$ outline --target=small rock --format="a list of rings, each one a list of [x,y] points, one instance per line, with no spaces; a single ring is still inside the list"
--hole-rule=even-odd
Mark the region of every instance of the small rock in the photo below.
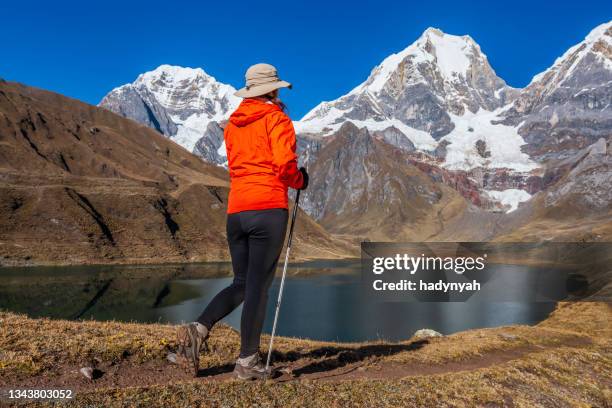
[[[281,372],[287,374],[292,374],[292,370],[293,371],[291,367],[287,366],[288,367],[284,367],[280,369],[279,368],[279,372]]]
[[[430,329],[419,329],[421,330],[417,330],[414,334],[413,337],[422,339],[426,338],[437,337],[442,337],[444,336],[440,333],[434,330]]]
[[[91,367],[84,367],[80,369],[79,372],[88,379],[91,380],[93,380],[93,373],[94,369]]]
[[[172,353],[172,352],[167,354],[167,360],[172,363],[175,364],[177,364],[177,357],[176,353]]]
[[[518,337],[515,335],[505,333],[501,333],[500,336],[501,337],[506,340],[516,340]]]

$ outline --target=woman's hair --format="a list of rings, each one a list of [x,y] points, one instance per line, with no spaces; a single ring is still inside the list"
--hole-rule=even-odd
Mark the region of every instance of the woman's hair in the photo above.
[[[273,90],[275,91],[270,92],[267,94],[260,96],[272,102],[281,108],[282,111],[285,112],[287,108],[286,104],[279,98],[279,94],[278,90]]]

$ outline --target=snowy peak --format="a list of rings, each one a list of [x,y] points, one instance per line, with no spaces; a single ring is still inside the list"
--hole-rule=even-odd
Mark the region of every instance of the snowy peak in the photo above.
[[[563,55],[558,58],[550,68],[534,77],[529,86],[542,81],[559,83],[569,78],[575,71],[578,66],[587,58],[592,59],[587,63],[598,63],[608,70],[612,70],[612,21],[600,25],[593,29],[586,37],[583,41],[575,45],[566,51]]]
[[[466,75],[468,70],[472,64],[472,60],[481,61],[483,57],[480,51],[480,47],[467,35],[461,37],[452,35],[446,34],[439,30],[430,28],[423,34],[426,39],[424,49],[435,57],[435,62],[443,74],[448,79],[453,79],[458,75]]]
[[[205,146],[209,151],[202,152],[200,148],[197,152],[207,157],[214,157],[214,161],[222,163],[226,160],[217,153],[220,147],[217,136],[209,143],[200,140],[210,136],[209,124],[222,122],[228,118],[231,113],[240,104],[240,98],[234,96],[235,88],[220,82],[200,68],[190,68],[167,65],[162,65],[155,69],[142,74],[132,83],[116,88],[104,97],[100,105],[117,113],[156,129],[187,149],[193,152],[196,146]]]
[[[151,71],[146,72],[139,75],[134,82],[120,86],[112,90],[109,95],[117,91],[126,89],[139,87],[156,88],[176,88],[184,86],[188,84],[216,82],[215,78],[209,75],[202,68],[192,68],[168,65],[164,64]]]
[[[458,36],[447,34],[436,28],[429,27],[418,40],[403,50],[386,58],[382,63],[375,68],[366,82],[355,90],[367,89],[368,91],[376,93],[380,92],[393,73],[407,60],[414,64],[426,62],[437,67],[445,80],[452,81],[461,76],[465,77],[472,63],[482,63],[487,58],[482,54],[478,45],[470,36]]]
[[[162,65],[155,70],[141,74],[132,85],[136,88],[145,88],[153,94],[159,103],[173,114],[179,117],[185,117],[185,110],[194,111],[193,113],[206,116],[212,119],[219,119],[226,113],[228,108],[239,103],[239,98],[233,95],[236,90],[232,86],[221,83],[200,68],[189,68],[166,65]]]
[[[135,82],[152,82],[157,79],[164,78],[176,83],[187,80],[191,80],[199,78],[209,78],[215,81],[213,77],[209,75],[201,68],[195,68],[176,66],[164,64],[151,71],[140,74]]]
[[[528,143],[524,150],[532,156],[544,160],[552,158],[563,158],[595,142],[600,138],[609,138],[612,119],[612,21],[600,25],[591,31],[584,40],[569,49],[555,61],[553,65],[545,71],[535,76],[532,81],[503,113],[504,123],[514,126],[520,126],[519,133]]]
[[[440,138],[450,133],[454,127],[451,115],[463,116],[467,112],[475,113],[480,110],[493,111],[506,104],[516,96],[517,91],[509,87],[497,76],[477,43],[469,35],[459,36],[447,34],[436,28],[428,28],[415,42],[403,50],[386,58],[372,70],[366,81],[335,101],[322,103],[309,112],[297,125],[298,131],[305,133],[317,133],[330,134],[348,119],[359,126],[377,130],[391,126],[401,129],[415,146],[422,149],[433,149]]]

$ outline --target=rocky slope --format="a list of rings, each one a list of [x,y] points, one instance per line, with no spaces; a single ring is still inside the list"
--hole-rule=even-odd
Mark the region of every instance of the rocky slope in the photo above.
[[[505,119],[503,123],[519,127],[519,132],[527,143],[523,149],[531,156],[541,160],[566,157],[602,138],[609,140],[612,135],[612,21],[597,27],[581,42],[571,48],[548,69],[535,77],[531,83],[502,115]]]
[[[138,263],[210,260],[228,260],[225,238],[225,210],[227,191],[227,172],[218,166],[206,163],[152,129],[112,113],[59,95],[14,83],[0,82],[0,265],[38,264],[121,263]],[[301,243],[295,254],[299,257],[337,257],[347,255],[346,246],[340,245],[306,215],[302,213],[296,237]]]
[[[522,223],[499,233],[496,239],[510,241],[548,240],[571,241],[610,241],[612,237],[612,157],[611,142],[601,138],[592,145],[578,151],[571,156],[551,163],[544,178],[549,179],[551,186],[534,196],[515,216]]]
[[[525,178],[502,169],[488,175],[477,171],[451,171],[445,168],[433,157],[421,152],[409,151],[390,144],[380,135],[346,121],[336,133],[323,138],[300,138],[301,155],[308,163],[311,176],[310,186],[304,195],[301,207],[331,232],[351,235],[359,240],[400,241],[449,240],[467,241],[490,240],[500,233],[518,228],[526,222],[526,217],[514,218],[504,212],[519,208],[516,202],[507,203],[490,197],[488,192],[481,192],[483,184],[511,186],[517,191],[529,190],[535,193],[541,190],[540,178]]]
[[[309,168],[312,175],[309,188],[306,192],[302,207],[330,231],[358,236],[362,240],[388,240],[395,241],[424,239],[439,229],[438,212],[452,203],[460,205],[464,202],[463,198],[454,190],[441,183],[436,183],[430,176],[411,164],[407,152],[386,143],[370,134],[367,129],[360,129],[348,121],[331,137],[324,141]]]
[[[99,105],[121,115],[153,128],[187,149],[214,163],[221,164],[225,162],[225,151],[222,138],[216,137],[214,125],[228,118],[232,111],[239,105],[240,99],[234,95],[235,89],[229,85],[221,83],[201,69],[196,69],[162,65],[154,70],[140,75],[133,83],[121,86],[113,90],[103,98]]]
[[[602,139],[564,159],[556,160],[549,163],[545,174],[540,178],[546,187],[537,193],[528,201],[523,203],[512,213],[502,213],[486,211],[480,206],[468,206],[446,218],[445,227],[430,239],[438,241],[501,241],[514,242],[529,241],[590,242],[597,241],[606,242],[612,240],[612,172],[611,143]]]

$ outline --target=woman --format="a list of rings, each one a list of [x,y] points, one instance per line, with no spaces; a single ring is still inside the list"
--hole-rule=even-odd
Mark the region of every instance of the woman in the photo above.
[[[251,379],[264,378],[268,376],[259,354],[259,342],[265,315],[268,293],[283,245],[288,217],[288,188],[305,189],[308,183],[308,176],[304,168],[297,169],[296,138],[292,122],[284,112],[284,105],[277,96],[280,88],[291,88],[291,84],[279,79],[275,67],[268,64],[255,64],[246,71],[246,86],[235,93],[244,98],[237,110],[231,115],[224,132],[231,183],[227,211],[227,236],[234,275],[232,284],[218,293],[195,322],[182,326],[178,330],[179,354],[183,363],[197,375],[199,367],[199,353],[203,347],[214,324],[223,318],[244,302],[241,320],[241,350],[233,372],[239,379]]]

